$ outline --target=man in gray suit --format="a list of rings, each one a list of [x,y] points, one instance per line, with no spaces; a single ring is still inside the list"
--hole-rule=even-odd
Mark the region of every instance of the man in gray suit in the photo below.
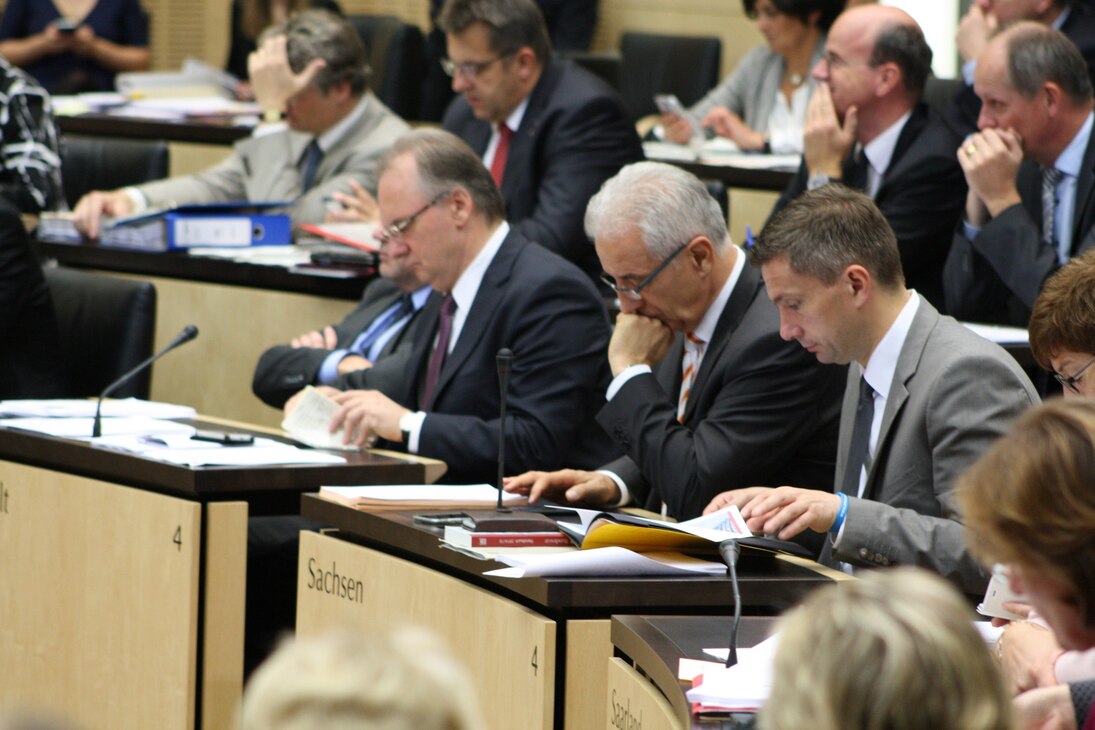
[[[749,258],[761,267],[769,296],[780,311],[781,336],[797,341],[822,362],[850,363],[841,419],[836,468],[836,493],[785,486],[774,489],[757,487],[725,492],[714,499],[707,511],[735,502],[753,530],[787,539],[807,529],[830,535],[821,558],[857,566],[915,564],[935,570],[971,595],[983,591],[987,578],[966,547],[954,489],[954,479],[1006,430],[1013,418],[1039,400],[1030,382],[1010,355],[948,317],[942,316],[916,292],[905,288],[895,236],[876,206],[865,195],[834,184],[804,193],[768,224]]]
[[[75,209],[75,225],[90,238],[98,237],[101,216],[131,215],[149,207],[234,201],[270,202],[292,201],[288,209],[295,224],[323,221],[325,214],[324,198],[339,192],[350,193],[352,180],[375,193],[377,165],[381,156],[409,127],[367,90],[366,53],[360,38],[347,20],[327,11],[312,10],[293,15],[285,24],[266,30],[260,48],[250,57],[251,77],[258,103],[264,111],[264,122],[251,137],[236,144],[233,154],[223,162],[201,173],[113,191],[93,191],[80,200]]]

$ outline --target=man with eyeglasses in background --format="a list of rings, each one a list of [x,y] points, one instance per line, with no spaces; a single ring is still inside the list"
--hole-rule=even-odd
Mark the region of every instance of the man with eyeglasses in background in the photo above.
[[[458,94],[443,117],[443,128],[459,136],[480,156],[501,190],[508,220],[518,232],[578,265],[594,278],[599,270],[595,252],[582,231],[582,216],[589,199],[603,182],[627,164],[643,159],[640,141],[618,95],[600,79],[569,61],[554,57],[541,11],[532,0],[447,0],[437,20],[446,35],[448,55],[444,65]]]
[[[507,480],[506,490],[541,498],[597,505],[633,503],[683,518],[698,516],[713,497],[728,486],[779,485],[803,480],[821,489],[832,490],[841,394],[846,368],[820,365],[808,352],[780,338],[778,313],[766,294],[760,275],[730,239],[718,205],[697,177],[667,164],[644,162],[630,165],[607,182],[591,201],[584,221],[605,271],[605,283],[618,291],[621,311],[607,352],[613,378],[596,419],[626,456],[604,463],[600,471],[531,472]]]
[[[377,235],[384,248],[406,257],[407,265],[437,293],[422,315],[432,325],[420,339],[399,392],[386,394],[373,390],[320,389],[342,405],[331,424],[332,432],[342,428],[346,442],[369,446],[382,438],[386,445],[447,462],[446,483],[494,482],[497,475],[500,400],[496,356],[503,347],[513,352],[508,388],[504,462],[510,469],[558,468],[567,463],[593,464],[608,442],[592,420],[596,401],[609,379],[605,356],[610,327],[602,299],[591,282],[575,266],[532,242],[506,223],[500,193],[480,160],[466,144],[453,135],[439,130],[416,130],[398,140],[381,164],[378,201],[382,226]]]

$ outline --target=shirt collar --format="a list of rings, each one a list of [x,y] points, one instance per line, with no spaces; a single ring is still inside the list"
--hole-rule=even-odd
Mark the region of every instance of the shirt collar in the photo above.
[[[1095,112],[1091,112],[1087,117],[1084,123],[1078,132],[1054,162],[1054,167],[1064,174],[1077,178],[1082,168],[1084,154],[1086,150],[1091,133],[1095,116]]]
[[[739,249],[736,253],[735,261],[729,276],[715,299],[705,312],[699,324],[691,333],[694,337],[701,340],[706,344],[710,343],[718,322],[734,288],[739,280],[745,264],[745,252]]]
[[[480,251],[469,265],[464,270],[454,285],[451,294],[458,308],[467,312],[473,303],[487,269],[500,248],[510,229],[508,223],[503,221],[494,231]]]
[[[362,95],[357,105],[348,115],[325,132],[316,137],[320,149],[325,153],[331,149],[348,134],[350,130],[356,128],[360,119],[364,115],[368,101],[368,95]]]
[[[884,398],[888,398],[898,361],[920,303],[920,296],[914,291],[910,291],[909,299],[871,355],[864,370],[863,377],[875,392]]]
[[[517,106],[511,114],[505,119],[505,124],[514,134],[519,129],[528,106],[530,98],[526,96]],[[498,134],[499,124],[492,125],[494,133]]]
[[[884,175],[890,164],[901,132],[905,124],[911,116],[911,109],[894,123],[871,141],[863,146],[863,151],[874,170],[880,177]]]
[[[421,310],[433,290],[430,285],[425,285],[413,292],[410,296],[415,311]]]
[[[1052,28],[1059,31],[1070,14],[1071,8],[1067,3],[1058,16],[1051,25]]]

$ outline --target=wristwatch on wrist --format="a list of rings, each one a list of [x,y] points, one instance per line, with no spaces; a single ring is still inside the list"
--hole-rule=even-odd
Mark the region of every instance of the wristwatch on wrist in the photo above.
[[[818,173],[813,173],[808,177],[807,186],[807,190],[813,190],[833,182],[840,182],[840,180],[832,178],[827,173],[816,172]]]

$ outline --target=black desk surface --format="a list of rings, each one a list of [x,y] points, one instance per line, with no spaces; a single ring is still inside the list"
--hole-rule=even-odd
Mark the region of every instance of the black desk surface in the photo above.
[[[358,276],[351,278],[336,278],[292,271],[283,267],[245,263],[202,256],[190,256],[184,252],[149,252],[104,248],[91,243],[79,245],[36,241],[35,245],[42,256],[54,259],[64,266],[74,268],[86,268],[135,274],[296,293],[310,294],[335,299],[358,300],[370,278]]]
[[[69,135],[81,135],[136,139],[148,139],[211,144],[230,145],[252,133],[253,127],[236,125],[226,120],[192,121],[174,121],[128,117],[98,113],[88,113],[74,116],[58,116],[58,123],[62,132]]]
[[[367,453],[346,452],[347,463],[330,465],[305,464],[250,467],[211,466],[207,467],[187,467],[144,458],[134,454],[94,447],[86,442],[11,429],[0,429],[0,459],[200,501],[245,499],[258,493],[285,492],[288,512],[295,513],[298,502],[296,494],[328,485],[422,483],[425,478],[424,465],[415,462]],[[190,422],[200,427],[239,432],[243,429],[227,428],[219,423],[197,420]]]
[[[728,166],[670,160],[659,160],[679,167],[705,180],[718,180],[731,188],[742,188],[780,192],[784,190],[794,175],[795,171],[741,168]]]
[[[733,610],[730,578],[705,576],[674,578],[501,578],[481,575],[484,571],[505,566],[492,561],[484,561],[442,546],[439,539],[444,530],[414,524],[413,515],[432,510],[356,510],[306,493],[302,498],[301,515],[337,527],[342,538],[443,572],[501,595],[554,618],[604,618],[617,613],[672,614],[728,614]],[[829,582],[828,578],[805,567],[783,561],[762,559],[757,565],[743,559],[738,571],[745,612],[771,615],[794,605],[812,588]]]
[[[687,723],[683,718],[691,718],[691,710],[685,694],[691,684],[677,680],[678,664],[681,658],[714,661],[711,656],[704,654],[703,648],[723,647],[728,644],[732,620],[724,617],[614,615],[611,624],[611,639],[617,654],[632,660],[666,697],[685,727],[708,728],[719,727],[708,724],[701,725],[693,718]],[[739,628],[738,647],[752,647],[767,638],[774,629],[777,619],[766,617],[744,617]]]

